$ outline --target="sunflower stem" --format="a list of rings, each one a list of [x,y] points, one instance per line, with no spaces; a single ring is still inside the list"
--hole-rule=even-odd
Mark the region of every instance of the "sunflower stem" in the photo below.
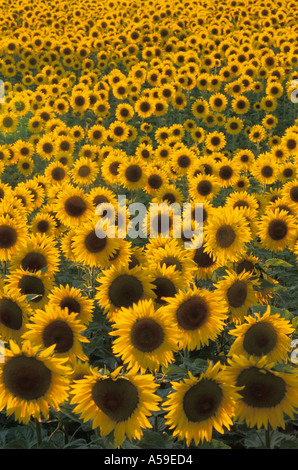
[[[271,438],[270,425],[268,425],[268,427],[265,431],[265,445],[267,449],[270,449],[271,447]]]
[[[41,425],[40,421],[36,418],[35,419],[35,425],[37,440],[37,445],[39,448],[42,442]]]

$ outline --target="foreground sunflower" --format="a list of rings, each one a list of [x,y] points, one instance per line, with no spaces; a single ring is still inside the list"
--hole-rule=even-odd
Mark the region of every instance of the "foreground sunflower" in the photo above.
[[[273,369],[275,362],[268,363],[267,357],[258,358],[239,356],[233,356],[233,358],[228,360],[228,365],[224,372],[225,380],[239,388],[239,394],[241,398],[236,402],[235,413],[235,419],[241,422],[245,421],[248,427],[252,427],[257,426],[258,429],[264,426],[266,430],[270,424],[273,430],[281,426],[285,430],[284,415],[288,415],[293,419],[295,411],[298,406],[298,397],[297,393],[298,381],[298,375],[296,369],[293,368],[293,372],[279,372]]]
[[[205,246],[205,250],[208,254],[212,254],[215,259],[220,263],[224,264],[228,261],[237,261],[239,258],[246,250],[245,246],[251,239],[251,233],[248,226],[248,222],[240,211],[234,211],[230,208],[217,208],[205,230],[206,239]]]
[[[167,367],[169,363],[173,362],[178,340],[177,331],[171,323],[171,319],[160,309],[156,308],[152,299],[147,300],[142,300],[133,306],[127,309],[124,308],[120,310],[112,326],[111,336],[115,337],[112,348],[115,355],[120,356],[123,363],[128,365],[135,373],[139,370],[144,374],[148,369],[151,371],[157,371],[161,365]]]
[[[32,344],[37,345],[42,349],[55,345],[54,352],[56,357],[66,357],[70,359],[77,358],[84,360],[89,359],[84,353],[81,343],[90,341],[82,335],[86,327],[77,318],[76,313],[69,313],[67,309],[62,309],[52,304],[48,303],[43,310],[38,309],[30,319],[28,326],[28,330],[24,333],[23,338],[29,340]]]
[[[225,320],[227,319],[227,313],[226,309],[222,307],[222,304],[214,300],[213,294],[206,289],[201,289],[193,287],[183,290],[179,290],[175,296],[166,299],[168,303],[161,307],[160,312],[165,314],[171,321],[175,329],[179,334],[178,343],[179,349],[184,349],[193,350],[198,349],[209,344],[209,341],[214,341],[223,329]]]
[[[268,362],[280,362],[284,361],[290,348],[291,336],[294,330],[289,321],[283,318],[278,314],[272,314],[270,305],[263,315],[256,313],[252,316],[245,317],[245,323],[228,332],[233,336],[235,336],[235,340],[230,348],[229,355],[246,356],[251,356],[260,357],[266,355]]]
[[[156,395],[157,385],[154,381],[154,376],[150,374],[138,375],[131,373],[122,373],[117,369],[109,374],[94,373],[77,381],[74,381],[71,392],[72,397],[70,403],[75,406],[74,413],[79,414],[81,419],[85,422],[92,419],[92,428],[98,428],[102,437],[114,432],[114,444],[118,446],[122,444],[126,436],[129,440],[141,438],[143,433],[142,429],[151,428],[152,426],[147,417],[151,415],[153,411],[159,411],[158,401],[161,399]]]
[[[189,371],[189,378],[177,383],[172,384],[174,391],[167,398],[163,406],[167,412],[165,416],[166,422],[170,429],[173,429],[173,437],[177,437],[179,440],[186,439],[186,446],[190,446],[193,440],[196,446],[202,441],[211,441],[213,429],[220,433],[224,433],[224,426],[229,430],[233,423],[232,419],[234,406],[237,396],[236,389],[223,380],[220,362],[218,362],[214,365],[210,362],[205,372],[201,373],[200,378],[194,377]]]
[[[51,408],[58,410],[68,397],[69,377],[68,379],[69,370],[65,363],[67,359],[53,357],[53,346],[43,350],[40,350],[39,346],[32,346],[29,341],[25,341],[20,348],[14,341],[10,341],[9,348],[5,348],[5,362],[0,365],[0,410],[6,409],[6,413],[9,417],[12,413],[19,422],[27,424],[32,417],[41,420],[41,412],[47,420],[49,417],[49,412]]]

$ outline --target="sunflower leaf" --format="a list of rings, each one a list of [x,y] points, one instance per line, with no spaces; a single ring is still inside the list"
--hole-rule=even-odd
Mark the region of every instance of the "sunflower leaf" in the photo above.
[[[270,258],[272,259],[268,259],[265,263],[267,267],[293,267],[293,265],[281,259],[277,258]]]

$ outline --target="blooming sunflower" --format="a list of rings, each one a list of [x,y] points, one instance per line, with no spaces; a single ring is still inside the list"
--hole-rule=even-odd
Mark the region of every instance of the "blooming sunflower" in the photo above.
[[[251,234],[248,228],[248,222],[243,215],[241,211],[234,211],[228,208],[217,208],[207,226],[205,230],[206,237],[205,250],[208,254],[211,254],[218,262],[223,264],[228,261],[237,261],[245,250],[245,245],[251,240]]]
[[[272,314],[270,305],[263,315],[256,313],[252,316],[246,316],[243,324],[234,329],[229,331],[229,334],[236,337],[230,348],[229,355],[245,356],[247,357],[251,356],[260,357],[266,355],[268,363],[273,362],[283,362],[285,359],[290,348],[291,336],[294,330],[289,321],[283,318],[278,314]]]
[[[26,224],[26,219],[21,221],[21,218],[13,218],[8,215],[0,215],[0,261],[6,261],[10,260],[13,255],[17,253],[21,245],[26,239],[28,231]]]
[[[82,294],[80,289],[70,286],[67,284],[64,286],[60,285],[54,287],[48,295],[49,303],[57,306],[61,309],[67,309],[69,313],[73,313],[76,314],[78,320],[84,325],[89,324],[93,317],[94,300],[89,298]]]
[[[166,298],[167,304],[162,306],[161,311],[168,315],[179,334],[178,344],[180,349],[195,350],[207,345],[217,337],[224,328],[224,323],[227,318],[227,309],[213,297],[212,293],[205,289],[193,287],[178,291],[173,297]]]
[[[21,267],[22,268],[31,272],[41,271],[46,272],[49,277],[56,273],[59,267],[60,255],[59,251],[52,238],[44,234],[39,234],[33,235],[32,233],[29,240],[28,238],[23,243],[16,254],[11,258],[11,266],[13,270]]]
[[[293,419],[295,410],[298,406],[298,398],[297,394],[298,380],[298,376],[294,368],[292,372],[279,372],[273,369],[275,362],[268,363],[267,356],[260,358],[238,356],[233,356],[232,359],[228,359],[228,365],[224,372],[224,378],[230,383],[238,388],[238,392],[240,399],[236,401],[235,408],[235,419],[241,422],[245,421],[248,427],[252,427],[257,426],[258,430],[263,426],[267,429],[269,424],[274,429],[281,427],[285,429],[284,414],[288,415]]]
[[[8,341],[12,340],[20,344],[22,335],[26,330],[29,319],[33,312],[26,301],[26,296],[19,295],[19,293],[9,293],[4,285],[0,297],[0,333],[2,340]]]
[[[86,361],[88,358],[83,351],[82,342],[89,342],[89,340],[82,334],[86,328],[77,317],[76,313],[69,313],[68,308],[63,309],[49,302],[43,309],[37,309],[31,317],[27,330],[23,335],[23,340],[29,340],[34,345],[38,345],[42,349],[55,345],[53,352],[56,357],[65,357],[72,359],[75,357]]]
[[[296,236],[297,224],[295,217],[289,214],[286,210],[268,209],[264,215],[260,219],[258,229],[258,235],[260,238],[261,245],[266,249],[273,251],[282,251],[287,248],[288,245],[291,244]]]
[[[233,271],[228,271],[226,276],[215,284],[215,289],[216,289],[214,294],[217,300],[223,304],[227,311],[231,312],[231,321],[237,324],[243,322],[246,314],[247,316],[248,308],[257,303],[257,295],[254,286],[256,285],[257,281],[252,280],[252,273],[250,272],[243,271],[239,274]]]
[[[75,162],[70,172],[70,175],[74,183],[80,186],[85,186],[90,185],[95,182],[98,175],[99,170],[98,163],[94,161],[89,158],[83,157],[79,157]]]
[[[53,206],[59,220],[65,225],[71,228],[79,225],[93,215],[92,206],[89,195],[85,193],[82,188],[77,188],[70,184],[67,184],[62,190],[59,194],[57,199],[54,203]]]
[[[178,350],[177,343],[178,339],[177,332],[171,323],[169,318],[162,310],[157,309],[152,299],[138,301],[133,307],[127,308],[123,308],[119,311],[115,320],[112,326],[111,336],[116,337],[113,341],[112,349],[114,354],[121,357],[122,362],[135,372],[145,373],[147,370],[152,371],[158,370],[160,366],[166,366],[174,361],[174,351]]]
[[[78,263],[79,262],[86,266],[93,267],[97,266],[98,267],[106,268],[110,266],[110,259],[116,252],[120,245],[120,241],[119,239],[109,235],[109,227],[107,231],[97,230],[94,221],[88,221],[79,228],[74,231],[72,246],[73,255]]]
[[[152,283],[153,276],[147,270],[142,268],[142,266],[137,266],[131,269],[126,265],[122,265],[119,267],[112,266],[108,269],[104,269],[97,279],[97,280],[100,285],[96,287],[97,291],[95,298],[99,305],[99,306],[103,308],[110,318],[114,317],[122,307],[127,308],[142,300],[155,297],[153,290],[154,286]]]
[[[114,432],[114,443],[117,447],[122,444],[126,436],[130,439],[140,439],[143,433],[142,429],[152,427],[147,417],[151,415],[153,411],[159,411],[158,404],[160,400],[156,393],[157,385],[154,380],[154,376],[150,374],[120,373],[120,368],[112,372],[104,374],[96,373],[74,382],[71,392],[72,397],[70,404],[75,405],[74,412],[79,415],[84,422],[92,419],[92,428],[98,428],[102,437]]]
[[[216,195],[219,191],[221,187],[215,175],[208,175],[202,174],[204,175],[199,175],[192,179],[189,183],[189,194],[192,199],[196,202],[200,202],[204,203],[206,201],[211,201]]]
[[[53,285],[53,278],[49,278],[46,273],[42,273],[38,271],[34,273],[20,268],[10,272],[6,280],[6,285],[9,292],[12,296],[16,293],[26,296],[26,301],[33,310],[44,307],[48,300],[48,295]]]
[[[20,347],[13,341],[9,341],[9,347],[5,351],[5,362],[0,365],[0,393],[1,397],[0,406],[1,410],[5,409],[8,416],[14,415],[19,422],[27,424],[32,416],[41,421],[41,412],[47,420],[49,417],[49,412],[51,408],[59,410],[61,405],[68,399],[69,379],[69,368],[65,365],[66,359],[62,358],[53,357],[53,346],[42,350],[37,346],[32,346],[29,341],[25,341]]]
[[[233,423],[232,419],[235,403],[237,396],[236,388],[231,386],[228,382],[223,380],[222,372],[220,370],[220,361],[215,364],[209,363],[206,371],[201,373],[199,378],[195,377],[189,371],[189,377],[172,385],[174,391],[168,396],[163,406],[167,411],[165,417],[166,423],[173,432],[173,436],[181,440],[185,438],[188,447],[193,440],[196,446],[201,442],[205,441],[211,441],[213,429],[220,433],[225,433],[224,428],[230,429]]]
[[[118,173],[119,183],[123,185],[127,189],[132,191],[143,188],[146,183],[147,177],[147,173],[146,164],[143,159],[134,157],[127,157],[124,161],[123,159],[120,165],[119,164]]]

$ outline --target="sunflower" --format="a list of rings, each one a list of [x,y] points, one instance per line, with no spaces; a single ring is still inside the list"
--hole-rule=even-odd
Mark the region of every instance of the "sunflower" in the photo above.
[[[153,278],[152,274],[141,266],[137,266],[131,269],[130,270],[128,265],[122,265],[119,267],[112,266],[108,269],[104,269],[96,279],[100,286],[96,286],[97,293],[95,298],[99,306],[103,308],[109,319],[113,318],[121,308],[128,308],[142,300],[155,297],[154,290],[153,292],[154,286],[152,283]]]
[[[132,369],[136,373],[140,370],[141,374],[147,371],[157,371],[160,366],[166,366],[174,361],[174,352],[178,349],[177,344],[177,332],[171,324],[170,319],[160,310],[156,308],[152,299],[147,300],[142,300],[130,308],[123,308],[119,311],[115,320],[112,326],[111,336],[116,337],[113,341],[112,348],[113,352],[116,356],[120,356],[123,363],[127,365],[128,369]]]
[[[18,125],[18,118],[14,113],[10,112],[2,112],[4,113],[0,113],[0,131],[4,133],[4,134],[8,134],[12,133],[17,129]]]
[[[169,178],[167,172],[167,171],[162,168],[160,168],[153,164],[147,166],[147,174],[146,179],[147,177],[146,183],[144,187],[144,191],[148,194],[152,196],[157,194],[158,190],[159,190],[165,186],[168,186],[169,182]]]
[[[48,213],[38,212],[33,218],[29,226],[30,231],[35,235],[38,234],[43,234],[49,237],[54,237],[57,229],[55,218]]]
[[[21,245],[26,239],[28,231],[26,224],[26,219],[22,221],[20,217],[13,218],[9,215],[5,215],[3,213],[0,217],[0,261],[6,261],[10,260],[13,255],[17,253]]]
[[[215,93],[210,97],[209,102],[209,104],[212,111],[220,113],[225,110],[228,103],[228,101],[226,97],[223,93]]]
[[[265,140],[266,138],[266,130],[263,126],[259,124],[255,124],[255,125],[251,127],[249,132],[249,136],[248,136],[250,141],[257,144]]]
[[[268,363],[273,362],[283,362],[285,359],[290,348],[291,336],[294,330],[289,321],[283,318],[278,314],[272,314],[270,305],[263,315],[256,313],[252,316],[245,317],[245,322],[234,330],[230,330],[229,334],[236,337],[235,340],[230,348],[229,355],[262,357],[266,355]]]
[[[166,298],[167,303],[163,305],[161,311],[163,311],[170,317],[172,322],[179,334],[178,344],[180,349],[195,350],[208,345],[210,341],[214,341],[224,328],[227,317],[227,311],[213,296],[207,289],[194,287],[190,287],[183,290],[178,290],[176,294],[170,298]]]
[[[49,303],[59,307],[61,310],[66,309],[70,313],[76,314],[76,318],[83,324],[86,325],[90,323],[93,317],[94,300],[87,297],[81,293],[81,290],[72,286],[72,287],[67,284],[64,286],[60,285],[55,286],[48,295]]]
[[[79,157],[75,162],[70,172],[71,177],[73,182],[74,183],[80,186],[86,186],[90,185],[95,182],[98,175],[99,169],[97,162],[93,161],[89,158],[83,157]]]
[[[233,160],[226,157],[223,157],[219,163],[218,161],[216,165],[217,169],[217,173],[218,181],[224,189],[225,188],[232,186],[238,178],[240,172],[240,168],[236,161]]]
[[[293,205],[293,207],[297,208],[298,206],[298,178],[293,180],[285,183],[282,188],[281,194],[284,198],[287,203]]]
[[[141,439],[143,433],[142,429],[152,427],[147,417],[151,415],[153,411],[159,411],[158,404],[160,400],[156,393],[157,387],[152,374],[121,373],[119,368],[110,373],[101,374],[96,372],[73,383],[71,393],[71,405],[75,405],[74,409],[74,413],[78,414],[84,422],[92,420],[92,428],[99,428],[100,436],[105,436],[113,432],[115,447],[122,444],[126,436],[130,439]]]
[[[176,203],[182,206],[184,200],[184,196],[181,190],[174,184],[165,184],[160,188],[158,189],[154,195],[154,198],[152,199],[152,203],[158,203],[162,204],[163,203],[170,204],[174,204]]]
[[[39,140],[36,146],[36,151],[41,158],[45,160],[51,160],[57,151],[56,143],[55,142],[51,133],[45,133]]]
[[[74,231],[72,246],[73,255],[77,262],[81,263],[85,266],[106,268],[110,266],[111,262],[110,259],[116,252],[119,248],[120,240],[111,234],[109,228],[105,231],[98,229],[93,221],[88,221]]]
[[[258,226],[258,235],[260,238],[260,243],[265,249],[273,251],[283,251],[293,242],[297,231],[297,223],[295,217],[289,214],[286,210],[268,209],[264,215],[260,218]]]
[[[103,180],[109,185],[120,184],[119,173],[119,167],[123,162],[127,160],[128,156],[125,151],[117,149],[111,151],[103,161],[101,165],[101,173]]]
[[[248,227],[248,223],[241,211],[234,211],[229,208],[217,208],[205,230],[206,238],[205,250],[208,254],[213,256],[218,262],[223,264],[229,261],[237,261],[246,249],[246,244],[250,242],[251,238],[251,234]]]
[[[134,157],[127,157],[124,161],[124,158],[118,168],[118,174],[119,182],[127,189],[133,191],[143,188],[146,182],[147,176],[146,164],[143,159]]]
[[[278,165],[272,159],[272,155],[268,152],[259,156],[255,161],[250,169],[251,173],[257,181],[258,181],[263,185],[269,184],[268,185],[275,183],[278,178],[279,173],[279,169]]]
[[[54,203],[54,210],[56,211],[57,217],[63,224],[67,226],[72,228],[79,225],[83,222],[87,221],[92,215],[92,204],[89,195],[84,192],[82,188],[76,188],[72,185],[68,183],[62,190],[59,194],[57,199]]]
[[[46,273],[42,273],[38,271],[34,273],[31,272],[22,268],[20,268],[10,272],[6,280],[6,286],[9,294],[13,295],[16,293],[26,296],[26,300],[31,308],[35,310],[39,308],[43,308],[48,301],[48,295],[53,285],[53,279],[48,277]]]
[[[60,255],[59,250],[56,246],[52,238],[44,234],[39,234],[33,235],[33,234],[23,242],[18,251],[11,259],[11,267],[13,270],[22,268],[31,272],[35,272],[39,271],[46,272],[49,277],[53,276],[58,271],[59,267]]]
[[[49,302],[43,309],[37,309],[31,317],[27,330],[23,335],[23,340],[29,340],[34,345],[39,345],[40,349],[45,349],[55,344],[53,351],[55,357],[66,357],[69,359],[77,358],[83,360],[89,359],[83,352],[82,344],[90,341],[82,334],[85,330],[86,326],[80,322],[75,313],[69,313],[67,308],[63,309]]]
[[[0,365],[0,391],[1,399],[0,406],[1,410],[5,409],[8,416],[14,415],[16,420],[22,423],[28,424],[32,416],[41,422],[41,412],[46,419],[49,419],[49,412],[51,408],[59,410],[61,405],[65,403],[68,398],[69,380],[69,368],[65,365],[66,359],[53,357],[53,346],[41,351],[38,346],[32,346],[29,341],[25,341],[20,348],[14,341],[10,341],[9,346],[5,351],[6,359],[4,363]]]
[[[243,120],[242,120],[238,117],[232,117],[228,118],[224,125],[225,125],[225,129],[228,134],[235,135],[240,134],[244,126]]]
[[[257,426],[258,430],[263,426],[267,429],[269,424],[273,430],[279,427],[285,429],[284,414],[289,415],[293,420],[295,410],[298,406],[297,388],[298,384],[298,377],[296,371],[280,372],[274,370],[275,363],[269,363],[266,356],[259,358],[239,356],[233,356],[232,359],[228,359],[228,365],[224,372],[224,378],[230,383],[238,388],[240,399],[236,401],[235,410],[235,419],[241,422],[245,421],[248,427],[252,427]]]
[[[189,181],[189,194],[192,199],[196,202],[200,202],[204,203],[206,201],[211,201],[216,195],[219,191],[221,187],[215,175],[199,175]]]
[[[167,304],[168,300],[176,295],[178,291],[186,286],[187,280],[181,277],[177,271],[175,265],[169,265],[164,264],[160,265],[157,265],[154,270],[149,266],[147,266],[152,276],[153,291],[155,295],[154,302],[158,307]]]
[[[68,171],[68,168],[60,162],[58,161],[53,161],[45,168],[44,173],[44,174],[52,188],[54,186],[58,185],[61,187],[70,182],[70,175]],[[51,188],[48,188],[48,194],[50,189]]]
[[[7,287],[3,286],[0,298],[0,333],[2,340],[7,342],[11,340],[19,344],[21,343],[21,338],[23,334],[27,329],[27,324],[33,312],[26,301],[26,297],[17,293],[10,293],[7,291]]]
[[[251,150],[247,149],[238,149],[234,155],[233,160],[239,165],[242,170],[249,170],[255,159],[254,153]]]
[[[226,140],[225,136],[223,132],[211,132],[206,136],[205,140],[205,144],[206,148],[212,152],[218,152],[216,151],[221,150],[224,148],[226,144]]]
[[[213,273],[220,265],[211,253],[209,255],[204,248],[206,248],[205,241],[206,239],[203,233],[203,242],[201,247],[191,250],[192,258],[196,265],[195,276],[197,280],[201,279],[203,280],[207,279],[211,277]]]
[[[232,101],[231,106],[232,110],[237,114],[243,114],[247,113],[250,107],[250,103],[248,98],[246,96],[242,95],[240,95]]]
[[[197,447],[200,442],[211,441],[213,429],[222,434],[225,432],[224,428],[230,429],[233,423],[234,408],[237,397],[236,387],[232,387],[228,382],[223,380],[220,363],[220,361],[213,365],[210,361],[206,370],[200,374],[199,378],[194,376],[189,372],[189,377],[178,382],[172,384],[173,392],[167,397],[163,406],[167,412],[165,416],[166,423],[170,430],[173,430],[173,437],[177,437],[180,440],[185,439],[188,447],[193,441]]]
[[[146,255],[147,263],[150,268],[154,270],[156,267],[164,265],[168,267],[173,265],[180,276],[184,279],[192,280],[194,273],[196,269],[196,265],[192,258],[192,253],[188,250],[179,245],[176,239],[173,239],[163,246],[156,247],[151,249]]]
[[[239,274],[233,271],[227,271],[226,275],[221,280],[216,283],[214,295],[218,301],[222,303],[225,309],[231,313],[231,321],[237,324],[243,322],[245,317],[248,313],[248,309],[253,305],[257,304],[257,294],[254,288],[258,282],[252,279],[252,273],[250,272],[243,271]]]
[[[258,204],[256,198],[252,195],[248,193],[245,191],[237,191],[239,192],[234,192],[229,195],[226,199],[225,203],[225,207],[233,209],[237,209],[242,211],[244,213],[243,214],[247,215],[249,209],[251,209],[255,215],[256,216],[257,216]]]

